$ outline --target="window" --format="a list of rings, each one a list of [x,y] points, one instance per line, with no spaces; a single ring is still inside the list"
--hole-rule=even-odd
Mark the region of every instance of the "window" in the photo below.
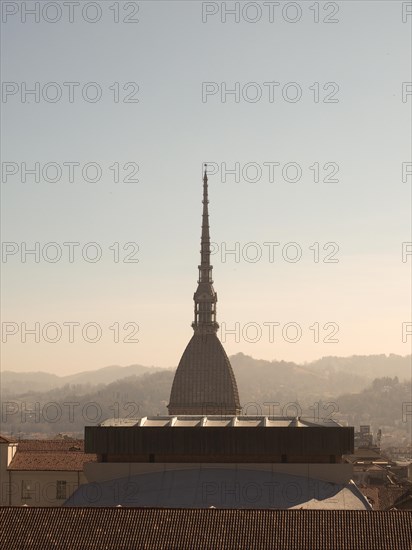
[[[56,499],[59,500],[65,499],[67,498],[66,491],[66,480],[57,480],[56,485]]]
[[[30,500],[34,498],[35,494],[35,484],[30,480],[22,480],[21,489],[21,496],[22,500]]]

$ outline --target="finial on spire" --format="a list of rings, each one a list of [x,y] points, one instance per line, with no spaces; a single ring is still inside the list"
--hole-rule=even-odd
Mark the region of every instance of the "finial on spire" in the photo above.
[[[205,162],[204,167],[204,180],[208,181],[207,180],[207,165]]]

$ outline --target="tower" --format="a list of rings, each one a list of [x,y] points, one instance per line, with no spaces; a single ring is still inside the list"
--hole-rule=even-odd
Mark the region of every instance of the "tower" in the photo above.
[[[212,268],[210,261],[210,238],[208,204],[208,178],[205,164],[205,169],[203,181],[203,204],[201,242],[201,261],[199,267],[198,287],[194,295],[194,319],[192,326],[194,333],[181,358],[173,382],[168,409],[170,415],[211,415],[215,414],[230,415],[237,415],[240,411],[240,404],[236,381],[227,355],[221,343],[216,334],[219,326],[216,320],[216,311],[217,295],[213,287]]]

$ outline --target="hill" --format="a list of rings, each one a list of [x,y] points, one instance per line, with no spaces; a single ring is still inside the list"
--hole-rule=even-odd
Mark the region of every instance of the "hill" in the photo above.
[[[56,374],[44,372],[23,372],[5,371],[1,372],[1,392],[3,397],[25,393],[29,391],[47,391],[67,385],[77,385],[84,386],[84,388],[108,384],[117,380],[131,376],[140,376],[146,373],[153,373],[162,369],[154,367],[147,367],[136,364],[128,366],[108,366],[92,371],[85,371],[70,375],[60,376]]]

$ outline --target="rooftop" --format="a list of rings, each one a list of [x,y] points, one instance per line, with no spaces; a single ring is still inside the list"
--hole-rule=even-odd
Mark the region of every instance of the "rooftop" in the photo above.
[[[8,468],[9,470],[32,471],[82,471],[84,463],[97,461],[96,454],[84,453],[84,440],[21,440],[18,444],[16,452]]]
[[[341,426],[335,422],[314,422],[312,418],[271,416],[229,416],[211,415],[183,416],[177,415],[105,420],[99,426],[85,426],[85,451],[101,455],[102,461],[115,462],[123,461],[132,462],[229,462],[233,463],[246,462],[340,462],[342,455],[353,452],[353,428]]]
[[[308,418],[288,416],[232,416],[210,415],[206,416],[198,415],[183,415],[181,416],[159,416],[136,418],[116,418],[108,419],[99,424],[103,427],[112,427],[116,426],[127,427],[236,427],[240,428],[245,427],[265,427],[269,428],[284,427],[341,427],[338,423],[332,420],[324,421],[314,421]]]
[[[405,487],[385,486],[369,487],[371,486],[364,487],[360,486],[359,489],[372,505],[374,510],[388,510],[394,506],[395,506],[395,502],[400,501],[407,497],[409,491]]]
[[[378,462],[386,465],[390,461],[385,457],[384,457],[378,452],[372,449],[364,448],[357,448],[353,453],[345,456],[346,460],[352,463],[364,461],[362,462]]]
[[[194,550],[231,550],[235,548],[249,550],[355,550],[410,550],[412,546],[412,513],[404,511],[390,512],[373,511],[309,510],[174,509],[142,508],[80,508],[0,507],[0,547],[15,550],[26,548],[37,550],[80,548],[84,550],[134,550],[138,549],[153,550]]]
[[[14,443],[14,440],[8,436],[5,436],[0,434],[0,444],[5,444]]]
[[[307,509],[360,510],[371,509],[370,504],[352,481],[342,479],[336,482],[319,479],[316,475],[327,476],[327,469],[331,477],[339,477],[339,465],[326,465],[324,469],[306,466],[299,469],[284,465],[271,465],[241,464],[229,465],[191,464],[185,465],[149,464],[140,469],[130,464],[118,469],[118,476],[123,475],[114,479],[104,479],[107,463],[102,463],[100,473],[93,463],[86,473],[91,483],[79,487],[70,497],[65,506],[75,506],[114,507],[119,505],[129,507],[185,508],[253,509]],[[340,471],[340,477],[344,478],[346,471]]]

